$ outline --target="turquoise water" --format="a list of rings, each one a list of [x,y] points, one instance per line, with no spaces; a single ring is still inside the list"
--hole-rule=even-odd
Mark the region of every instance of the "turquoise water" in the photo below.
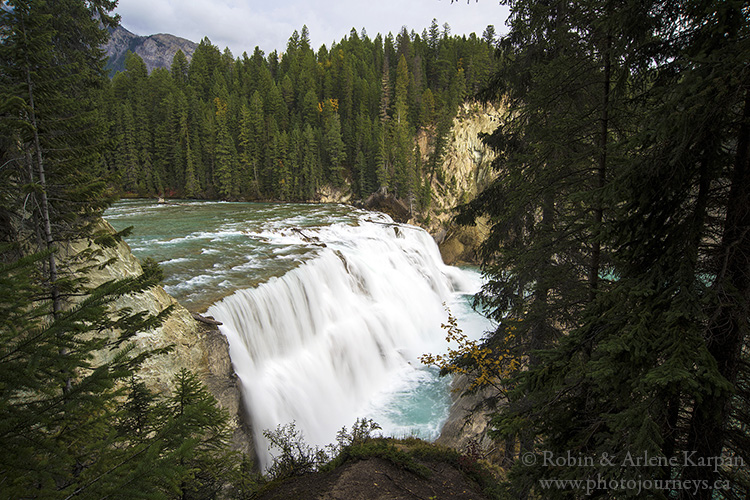
[[[280,276],[317,254],[315,246],[270,241],[268,235],[282,228],[304,229],[328,225],[334,222],[356,225],[360,213],[342,205],[279,204],[178,201],[162,204],[140,200],[126,200],[118,203],[106,212],[105,217],[118,231],[133,226],[133,232],[126,240],[134,254],[141,259],[149,257],[159,262],[165,273],[164,288],[190,310],[202,313],[214,302],[240,288],[252,287],[275,276]]]
[[[388,435],[436,438],[451,404],[449,379],[437,377],[437,369],[419,364],[420,354],[445,352],[445,334],[440,325],[447,319],[446,304],[470,338],[478,338],[492,325],[470,308],[471,297],[481,285],[478,272],[443,265],[433,239],[420,228],[394,223],[384,215],[337,205],[269,204],[182,201],[165,204],[142,201],[122,201],[104,215],[117,230],[135,226],[127,240],[137,258],[151,257],[161,264],[166,276],[164,288],[190,310],[209,313],[224,323],[220,330],[228,337],[234,368],[241,380],[247,408],[252,418],[262,464],[269,464],[261,431],[294,421],[310,443],[321,446],[335,441],[336,431],[362,417],[373,418]]]

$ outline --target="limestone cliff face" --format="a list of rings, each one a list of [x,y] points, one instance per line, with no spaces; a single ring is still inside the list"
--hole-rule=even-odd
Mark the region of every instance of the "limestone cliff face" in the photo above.
[[[475,253],[478,242],[482,241],[487,233],[487,229],[483,222],[472,228],[463,228],[455,226],[451,222],[455,207],[472,199],[493,179],[491,164],[495,157],[494,152],[481,141],[480,134],[493,132],[499,124],[503,111],[490,104],[464,103],[454,119],[442,165],[442,175],[432,179],[432,200],[427,229],[439,242],[444,261],[448,264],[471,263],[476,261]]]
[[[501,111],[490,104],[464,103],[454,119],[442,166],[444,180],[443,184],[436,178],[432,181],[433,197],[433,205],[436,210],[448,210],[472,198],[492,180],[491,164],[495,156],[492,150],[483,143],[480,135],[494,131],[500,123]],[[445,214],[438,214],[439,220],[446,220]]]
[[[166,355],[154,356],[146,361],[139,374],[148,387],[159,393],[168,394],[171,390],[172,382],[176,374],[184,368],[196,374],[218,401],[219,405],[229,412],[234,435],[233,440],[234,448],[253,456],[254,451],[251,431],[244,414],[239,383],[232,367],[226,338],[219,332],[218,328],[195,320],[190,312],[183,307],[159,285],[137,295],[125,296],[117,300],[115,307],[129,307],[134,311],[147,311],[152,314],[157,314],[169,306],[174,306],[173,312],[160,328],[138,334],[135,339],[136,350],[147,350],[173,346],[173,350]],[[102,249],[101,262],[114,258],[114,262],[101,270],[96,270],[88,274],[92,287],[111,280],[140,275],[142,271],[141,265],[125,242],[120,242],[115,247]],[[73,254],[81,250],[90,242],[76,242],[67,250]],[[102,228],[115,233],[114,229],[105,221],[101,221]]]
[[[353,194],[350,187],[346,186],[342,188],[338,188],[328,185],[324,185],[319,187],[316,193],[315,202],[322,203],[350,203],[352,199]]]

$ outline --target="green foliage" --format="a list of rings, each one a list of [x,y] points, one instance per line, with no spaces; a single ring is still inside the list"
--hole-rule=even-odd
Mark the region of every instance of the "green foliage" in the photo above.
[[[681,462],[676,465],[615,468],[600,466],[599,456],[650,456],[672,458],[691,453],[701,457],[739,457],[747,464],[747,397],[743,387],[747,369],[747,317],[749,253],[732,248],[748,248],[748,178],[750,155],[750,102],[746,67],[738,62],[748,58],[748,11],[746,2],[655,2],[622,5],[607,1],[542,4],[524,1],[511,1],[510,35],[500,43],[503,65],[488,96],[504,95],[513,111],[487,140],[497,151],[498,178],[474,201],[463,207],[460,219],[466,223],[487,215],[493,227],[483,246],[484,269],[489,279],[479,299],[500,325],[482,347],[507,349],[524,360],[525,370],[513,373],[503,382],[510,399],[492,421],[499,438],[514,440],[521,453],[541,452],[595,457],[596,467],[528,467],[518,460],[510,471],[508,484],[510,496],[568,497],[570,490],[540,490],[539,479],[677,479],[710,483],[732,477],[732,491],[694,491],[695,498],[738,498],[747,493],[737,467],[713,469]],[[642,495],[684,498],[685,492],[653,490]],[[596,493],[609,499],[629,495],[635,491],[609,490]],[[515,340],[507,343],[508,324],[517,326]]]
[[[350,432],[345,426],[337,433],[337,442],[322,449],[309,446],[294,424],[279,426],[273,431],[264,430],[264,434],[271,443],[271,447],[280,450],[281,454],[277,455],[268,471],[268,480],[275,481],[310,473],[326,473],[353,461],[377,458],[387,461],[426,480],[433,478],[433,471],[425,464],[436,463],[444,463],[456,468],[479,485],[485,495],[491,498],[501,498],[496,475],[481,458],[475,448],[470,448],[464,453],[415,438],[399,439],[381,437],[372,434],[381,429],[379,425],[370,419],[357,419]],[[258,483],[252,483],[262,491],[270,485]]]
[[[337,433],[337,444],[339,449],[343,449],[345,447],[363,443],[369,440],[373,437],[373,432],[377,431],[382,429],[380,425],[375,422],[371,419],[362,418],[358,418],[352,426],[352,430],[349,432],[345,426]]]
[[[420,362],[426,365],[433,365],[439,367],[441,375],[468,375],[471,381],[466,390],[470,392],[489,387],[501,390],[502,381],[520,369],[519,357],[513,354],[508,346],[514,344],[516,327],[506,321],[504,325],[496,330],[492,337],[493,342],[480,342],[469,339],[458,326],[458,321],[446,307],[448,315],[447,323],[440,325],[445,331],[446,341],[449,345],[454,342],[458,345],[455,349],[451,346],[446,354],[425,354],[420,357]]]
[[[108,310],[113,300],[123,294],[133,293],[153,285],[155,281],[149,276],[106,283],[95,289],[80,303],[60,312],[50,319],[48,303],[38,302],[39,263],[45,256],[40,253],[3,265],[4,293],[0,300],[0,313],[13,322],[4,322],[0,331],[2,368],[0,377],[2,424],[0,435],[4,444],[0,458],[0,474],[3,479],[3,492],[11,498],[23,497],[31,491],[37,496],[75,494],[92,497],[118,487],[118,481],[137,455],[130,449],[122,449],[117,444],[124,439],[109,426],[118,411],[116,402],[122,393],[121,383],[150,353],[134,355],[128,341],[135,332],[151,329],[164,319],[129,313],[126,309],[113,314]],[[109,360],[92,364],[91,357],[97,352]]]
[[[338,466],[348,461],[365,459],[375,457],[383,459],[424,479],[429,479],[432,475],[432,471],[427,467],[419,462],[409,453],[397,447],[395,443],[387,439],[379,438],[352,445],[343,449],[332,465]]]
[[[147,291],[161,280],[162,272],[154,261],[143,262],[143,274],[91,286],[90,272],[102,270],[112,263],[103,250],[115,246],[125,233],[111,234],[100,222],[101,211],[112,201],[102,166],[109,126],[98,100],[115,95],[131,99],[109,110],[120,119],[121,146],[117,158],[123,166],[120,180],[143,192],[159,189],[174,176],[163,168],[171,163],[170,134],[160,136],[151,150],[151,130],[135,127],[148,118],[145,109],[156,112],[159,121],[184,124],[184,99],[169,97],[171,75],[162,71],[148,77],[141,61],[133,55],[127,59],[128,73],[107,86],[100,47],[117,20],[109,15],[116,2],[101,0],[63,0],[59,1],[13,0],[0,4],[0,198],[0,450],[0,498],[214,498],[237,478],[235,459],[227,447],[226,415],[193,376],[183,372],[175,382],[178,393],[169,401],[155,395],[136,376],[142,363],[152,356],[168,354],[169,349],[135,351],[133,336],[157,328],[172,311],[170,306],[157,315],[116,307],[119,298]],[[186,133],[181,143],[190,159],[190,139]],[[143,90],[150,84],[159,96],[155,97]]]
[[[311,446],[305,442],[304,437],[293,422],[285,425],[280,425],[274,430],[264,430],[263,434],[269,442],[269,450],[277,449],[279,453],[274,457],[271,465],[267,471],[268,476],[273,480],[286,478],[322,470],[328,470],[342,464],[350,455],[346,455],[346,450],[360,447],[372,440],[372,433],[382,428],[371,419],[358,418],[349,432],[345,426],[337,434],[337,440],[336,444],[330,444],[323,449]]]
[[[275,456],[267,471],[268,476],[273,480],[291,477],[317,471],[321,466],[330,461],[330,457],[326,450],[311,446],[305,442],[303,434],[297,428],[293,422],[285,425],[279,424],[275,430],[264,430],[263,435],[269,442],[269,450],[278,449],[280,453]]]
[[[451,448],[445,447],[414,438],[401,439],[385,438],[374,438],[354,443],[343,448],[339,454],[325,469],[329,469],[342,465],[348,461],[365,459],[375,457],[386,460],[425,479],[433,477],[432,471],[424,463],[443,463],[454,467],[462,472],[470,479],[476,483],[489,498],[501,498],[498,479],[487,463],[482,460],[476,452],[469,449],[463,453]]]
[[[418,129],[434,130],[438,122],[450,124],[460,101],[484,85],[495,67],[488,44],[477,37],[439,37],[432,41],[404,29],[396,39],[353,34],[327,49],[316,51],[293,35],[286,53],[266,56],[257,47],[252,56],[233,59],[204,38],[189,63],[178,52],[171,72],[155,71],[149,76],[136,55],[129,56],[125,72],[113,76],[110,92],[103,96],[101,105],[112,118],[116,147],[105,156],[108,168],[119,179],[112,184],[121,192],[134,195],[168,195],[269,200],[314,200],[323,184],[341,187],[345,181],[353,186],[354,194],[363,198],[383,187],[406,199],[418,199],[420,206],[427,206],[424,177],[432,174],[415,161],[415,134]],[[224,105],[218,113],[216,98]]]
[[[176,377],[174,393],[166,402],[167,426],[161,437],[166,443],[164,451],[172,454],[171,460],[176,460],[180,467],[179,483],[175,482],[182,494],[182,498],[201,499],[216,498],[227,483],[231,481],[237,472],[238,454],[230,451],[229,446],[228,413],[219,407],[216,401],[194,374],[183,369]]]
[[[38,289],[33,284],[42,255],[33,255],[2,267],[4,292],[0,298],[0,312],[5,320],[0,329],[0,396],[0,436],[4,444],[0,453],[0,479],[3,485],[3,498],[64,498],[70,495],[81,498],[98,498],[116,493],[119,498],[140,498],[143,490],[158,498],[170,497],[173,491],[179,491],[183,498],[213,498],[237,477],[236,463],[239,459],[228,449],[227,416],[192,374],[181,372],[175,381],[175,393],[168,399],[158,397],[133,375],[143,361],[159,352],[135,353],[128,341],[134,333],[155,327],[164,318],[132,314],[125,310],[110,312],[112,301],[122,294],[133,293],[153,285],[155,280],[146,277],[107,283],[95,289],[79,304],[63,311],[52,321],[45,313],[46,305],[33,301]],[[92,364],[91,357],[96,353],[98,361]]]

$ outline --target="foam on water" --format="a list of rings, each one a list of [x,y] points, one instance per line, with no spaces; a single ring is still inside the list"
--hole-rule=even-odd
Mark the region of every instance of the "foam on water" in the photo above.
[[[183,257],[177,257],[179,258],[175,258],[160,262],[159,264],[162,265],[171,265],[183,263],[190,262],[191,259]]]
[[[446,319],[443,303],[455,301],[461,293],[473,292],[474,279],[461,270],[443,265],[433,239],[421,229],[363,217],[357,226],[338,224],[303,231],[285,229],[263,233],[269,241],[285,243],[279,252],[288,252],[295,246],[314,246],[316,255],[299,267],[252,289],[240,290],[209,308],[208,313],[223,323],[221,329],[229,340],[233,363],[242,383],[255,431],[262,465],[268,465],[270,458],[262,431],[294,421],[310,443],[321,446],[334,441],[337,431],[362,416],[377,419],[386,433],[415,433],[434,439],[449,407],[448,380],[438,380],[434,371],[419,365],[418,358],[423,353],[445,350],[442,322]]]
[[[161,205],[139,201],[118,203],[106,216],[118,230],[131,225],[136,228],[128,240],[138,257],[152,257],[164,264],[166,290],[192,310],[217,317],[229,342],[233,365],[241,381],[256,437],[257,451],[264,466],[271,460],[262,431],[294,421],[309,443],[323,446],[336,440],[336,431],[362,417],[374,418],[388,435],[436,438],[450,406],[449,379],[437,377],[437,370],[420,365],[418,359],[421,354],[446,352],[445,333],[440,326],[448,319],[443,303],[447,303],[465,333],[476,339],[492,325],[471,310],[469,295],[481,288],[480,274],[444,265],[433,239],[422,229],[395,223],[385,215],[333,205],[272,205],[241,203],[183,202]]]

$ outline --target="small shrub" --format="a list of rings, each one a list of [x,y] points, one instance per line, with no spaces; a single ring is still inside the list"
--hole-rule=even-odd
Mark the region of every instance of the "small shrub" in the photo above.
[[[274,457],[272,463],[267,472],[270,479],[279,479],[306,474],[318,470],[321,465],[329,462],[331,458],[327,452],[317,447],[313,447],[305,442],[302,432],[297,429],[295,423],[293,422],[285,425],[278,425],[274,431],[264,430],[263,434],[269,441],[269,451],[277,449],[281,452]]]
[[[350,433],[345,426],[337,433],[337,442],[340,449],[356,444],[363,443],[372,438],[372,433],[377,430],[382,430],[381,426],[372,420],[364,418],[359,419],[359,417],[353,425]]]
[[[266,472],[271,480],[281,479],[335,467],[332,463],[342,454],[342,450],[365,443],[372,438],[372,433],[382,428],[371,419],[358,418],[349,432],[345,426],[337,434],[337,443],[328,445],[323,449],[311,446],[305,442],[302,432],[297,429],[294,422],[284,425],[279,425],[274,431],[266,430],[262,433],[269,441],[269,451],[277,449],[280,453],[274,457],[271,465]]]

